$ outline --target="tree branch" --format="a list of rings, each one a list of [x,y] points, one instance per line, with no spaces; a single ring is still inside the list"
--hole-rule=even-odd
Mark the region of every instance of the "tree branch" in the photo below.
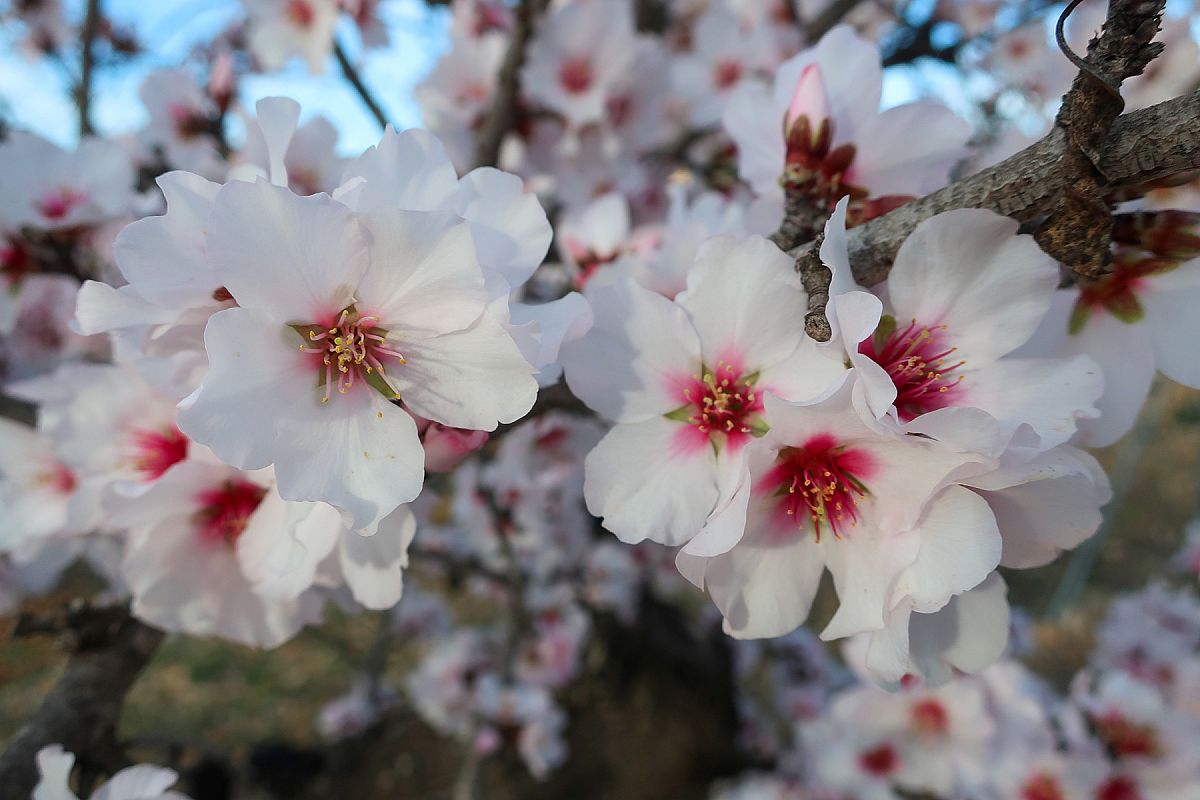
[[[956,208],[987,208],[1022,222],[1039,220],[1053,211],[1072,176],[1063,173],[1059,164],[1070,148],[1064,129],[1056,127],[1046,137],[1002,162],[848,231],[849,257],[856,282],[869,287],[885,279],[901,244],[919,223],[935,215]],[[1200,91],[1118,117],[1098,144],[1097,168],[1101,175],[1101,187],[1107,195],[1138,196],[1155,182],[1200,169]],[[790,251],[799,264],[816,256],[818,245],[812,242]]]
[[[822,36],[844,19],[847,15],[857,7],[862,0],[831,0],[831,2],[804,27],[805,38],[807,42],[814,43],[819,40]]]
[[[95,61],[95,40],[99,31],[101,16],[100,0],[88,0],[84,22],[81,32],[81,66],[80,79],[76,89],[76,99],[79,115],[79,133],[81,137],[93,134],[94,130],[91,120],[91,92]]]
[[[386,129],[389,124],[387,117],[381,106],[365,84],[339,41],[334,42],[334,55],[345,77],[359,96],[381,128]]]
[[[124,760],[117,749],[115,734],[125,696],[138,676],[150,660],[163,637],[163,633],[132,618],[125,607],[100,608],[81,606],[66,612],[60,619],[40,622],[24,618],[15,635],[67,631],[73,640],[72,655],[54,687],[50,690],[32,719],[15,734],[0,757],[0,800],[27,800],[38,780],[35,757],[43,747],[56,743],[78,755],[80,763],[118,763]]]
[[[1102,33],[1089,44],[1086,60],[1075,54],[1066,42],[1064,31],[1065,20],[1083,0],[1072,0],[1059,17],[1055,33],[1060,51],[1080,69],[1056,116],[1055,127],[1065,130],[1068,146],[1059,163],[1059,171],[1071,179],[1064,187],[1057,206],[1035,235],[1043,250],[1081,277],[1099,278],[1111,262],[1112,217],[1099,168],[1099,144],[1125,106],[1119,90],[1124,79],[1140,74],[1164,46],[1153,41],[1158,30],[1165,0],[1111,0]]]
[[[524,62],[526,50],[535,33],[538,19],[545,8],[547,0],[520,0],[516,12],[508,48],[498,76],[496,90],[492,105],[483,122],[476,141],[475,166],[495,166],[498,160],[503,138],[515,125],[520,97],[520,72]]]

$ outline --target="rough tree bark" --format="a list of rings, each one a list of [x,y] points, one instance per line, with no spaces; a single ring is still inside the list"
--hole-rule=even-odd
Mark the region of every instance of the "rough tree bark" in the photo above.
[[[0,800],[27,800],[38,780],[35,758],[38,751],[49,744],[60,744],[67,750],[77,754],[81,763],[102,764],[107,768],[121,765],[123,759],[116,742],[115,734],[126,694],[152,656],[163,637],[162,632],[133,619],[126,608],[102,608],[80,607],[66,612],[65,618],[50,625],[22,623],[18,625],[17,634],[66,630],[72,645],[72,654],[60,677],[31,720],[16,733],[0,756]]]
[[[1061,162],[1071,149],[1064,130],[1056,127],[1043,139],[1002,162],[848,231],[850,264],[857,283],[869,287],[885,279],[901,244],[919,223],[935,215],[956,208],[986,208],[1024,222],[1042,219],[1054,210],[1073,176],[1062,172]],[[1102,190],[1109,195],[1138,194],[1147,184],[1200,171],[1200,91],[1118,117],[1098,145],[1097,165]],[[827,341],[830,333],[823,311],[827,296],[820,292],[811,296],[806,328],[815,339]],[[810,272],[820,244],[813,242],[791,250],[800,273]]]

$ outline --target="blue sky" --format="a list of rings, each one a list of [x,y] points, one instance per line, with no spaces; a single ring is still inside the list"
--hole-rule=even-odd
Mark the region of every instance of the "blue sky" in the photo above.
[[[99,73],[94,92],[94,121],[100,134],[117,135],[138,129],[146,119],[136,92],[144,76],[153,69],[178,65],[195,44],[209,39],[242,13],[239,0],[105,0],[104,9],[119,25],[132,27],[147,51],[128,66]],[[448,16],[444,8],[430,10],[422,0],[391,0],[381,6],[392,41],[389,48],[369,51],[360,70],[390,118],[401,128],[420,125],[420,113],[412,98],[412,89],[432,67],[447,44]],[[68,146],[76,139],[76,112],[62,72],[48,58],[30,59],[15,46],[10,31],[0,45],[0,95],[8,118],[16,125],[33,131]],[[264,96],[285,95],[299,100],[306,118],[320,113],[333,120],[341,132],[338,149],[351,155],[378,141],[379,127],[342,77],[332,58],[324,76],[312,77],[298,60],[276,74],[247,76],[240,87],[242,102],[249,108]],[[352,24],[345,20],[339,35],[357,57],[357,41]],[[66,0],[67,13],[77,20],[82,16],[83,0]]]

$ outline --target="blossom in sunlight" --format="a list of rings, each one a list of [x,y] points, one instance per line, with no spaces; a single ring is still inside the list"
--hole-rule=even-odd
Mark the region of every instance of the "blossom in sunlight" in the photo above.
[[[0,145],[0,231],[14,231],[27,226],[38,230],[65,231],[111,220],[127,212],[131,204],[134,173],[130,157],[119,143],[86,137],[73,152],[62,150],[56,145],[33,134],[22,131],[12,131]]]
[[[1027,343],[1050,310],[1058,275],[1056,263],[1042,252],[1030,236],[1017,235],[1017,222],[985,210],[961,209],[934,216],[917,226],[900,247],[882,293],[883,302],[853,289],[843,223],[847,204],[843,199],[827,225],[821,256],[836,276],[828,312],[838,329],[848,362],[859,374],[859,398],[865,414],[903,429],[948,441],[971,437],[970,447],[988,452],[1004,448],[1024,425],[1036,435],[1029,445],[1041,450],[1064,443],[1074,434],[1077,422],[1099,416],[1094,404],[1102,392],[1103,378],[1096,363],[1089,358],[1016,358],[1009,355]]]
[[[426,126],[444,143],[457,168],[468,168],[474,159],[474,132],[482,122],[492,103],[498,73],[507,49],[507,39],[501,32],[493,31],[477,37],[452,35],[451,44],[427,78],[414,91],[416,101],[420,104]]]
[[[764,400],[768,392],[791,399],[807,399],[820,393],[842,370],[841,365],[815,355],[815,345],[793,321],[806,307],[806,296],[787,256],[765,239],[717,237],[700,247],[685,295],[674,302],[622,278],[589,293],[596,323],[586,336],[563,347],[563,361],[568,387],[594,410],[617,424],[587,457],[586,497],[589,510],[622,540],[633,544],[647,538],[671,545],[686,544],[697,535],[725,490],[731,492],[741,476],[744,447],[768,429]],[[710,556],[733,544],[713,528],[712,535],[691,546]]]
[[[720,120],[723,109],[739,87],[756,82],[778,65],[767,25],[742,26],[730,8],[715,5],[697,20],[692,31],[691,52],[674,60],[672,79],[679,97],[689,104],[689,121],[696,126],[714,125]]]
[[[941,609],[956,595],[978,586],[1000,562],[1001,540],[994,514],[983,499],[960,484],[969,476],[986,472],[994,465],[988,458],[947,449],[930,440],[879,430],[866,424],[852,406],[853,375],[835,393],[813,403],[786,403],[768,394],[764,407],[772,428],[747,451],[747,469],[736,491],[708,521],[705,533],[737,542],[729,551],[706,558],[683,550],[677,559],[681,572],[710,595],[724,616],[724,630],[737,638],[776,636],[792,631],[804,621],[824,570],[830,570],[839,600],[838,610],[820,635],[827,640],[884,629],[889,610],[906,597],[912,608],[926,614]]]
[[[145,151],[144,160],[153,164],[156,147],[161,149],[161,157],[168,167],[189,171],[214,180],[223,176],[227,168],[217,150],[216,130],[217,108],[213,101],[185,70],[159,70],[149,74],[139,88],[139,96],[151,119],[138,135],[139,143]]]
[[[256,589],[239,564],[242,550],[264,529],[263,535],[285,537],[293,534],[280,526],[289,517],[287,504],[275,493],[269,474],[241,472],[223,465],[197,460],[177,465],[133,502],[110,515],[111,523],[127,530],[121,573],[132,595],[132,611],[137,617],[156,627],[198,636],[214,635],[251,646],[275,647],[295,635],[304,624],[318,621],[322,601],[310,592],[295,599],[263,596]],[[306,516],[296,513],[289,518],[298,524]]]
[[[75,496],[80,482],[78,472],[59,458],[48,438],[25,425],[6,419],[0,419],[0,553],[11,553],[49,539],[85,533],[91,516],[85,513],[85,505]]]
[[[469,226],[454,214],[385,209],[361,218],[329,196],[298,197],[286,189],[261,182],[227,184],[215,200],[206,244],[214,271],[239,306],[214,314],[204,332],[210,367],[196,393],[185,402],[179,417],[180,428],[229,463],[253,470],[273,464],[285,499],[327,501],[344,511],[354,528],[367,528],[419,493],[423,476],[423,455],[412,418],[390,402],[403,397],[406,405],[421,416],[457,427],[488,430],[524,415],[537,393],[532,371],[503,327],[503,311],[490,307]]]
[[[322,116],[314,116],[302,125],[290,113],[285,117],[277,116],[280,109],[271,103],[265,106],[260,102],[257,120],[249,124],[247,140],[238,157],[241,162],[234,170],[234,176],[249,179],[248,167],[258,167],[258,174],[270,176],[282,166],[288,186],[297,194],[304,195],[333,191],[339,184],[347,161],[336,153],[338,131],[331,121]],[[298,113],[299,107],[292,104]],[[273,177],[273,182],[282,183]]]
[[[136,765],[119,771],[92,793],[93,800],[188,800],[187,796],[169,789],[178,781],[179,775],[173,770],[147,765]],[[70,774],[74,766],[75,755],[64,750],[61,745],[55,744],[41,748],[36,757],[39,779],[30,800],[80,800],[69,787]]]
[[[250,48],[265,70],[272,71],[282,68],[290,59],[298,57],[304,60],[312,75],[322,74],[333,46],[334,31],[339,13],[338,0],[241,0],[246,9]]]
[[[794,191],[831,210],[841,197],[851,197],[851,219],[859,222],[946,183],[950,168],[965,154],[964,147],[971,129],[941,104],[923,100],[880,111],[882,73],[877,46],[858,37],[849,26],[839,25],[828,32],[817,45],[788,60],[777,71],[772,92],[755,83],[738,90],[727,105],[721,122],[738,148],[738,173],[758,195],[773,204],[776,222],[782,217],[783,180]]]
[[[607,112],[607,101],[613,85],[624,78],[634,62],[637,39],[631,5],[617,0],[588,1],[553,7],[538,27],[536,36],[529,47],[522,71],[522,87],[532,100],[563,117],[569,130],[601,121]]]
[[[1200,387],[1200,362],[1190,345],[1196,334],[1196,315],[1190,311],[1200,295],[1200,250],[1193,244],[1190,250],[1167,249],[1160,253],[1134,246],[1118,246],[1110,273],[1094,281],[1081,280],[1076,286],[1057,292],[1053,310],[1030,348],[1034,352],[1066,355],[1084,354],[1097,361],[1106,378],[1105,391],[1096,404],[1101,413],[1099,419],[1080,422],[1080,443],[1095,447],[1111,445],[1131,429],[1147,397],[1156,371],[1185,386]],[[1145,246],[1155,247],[1155,241],[1146,241]]]

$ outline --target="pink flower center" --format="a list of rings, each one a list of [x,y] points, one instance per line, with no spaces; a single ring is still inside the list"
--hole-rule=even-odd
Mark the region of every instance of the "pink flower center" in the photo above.
[[[195,519],[199,535],[206,541],[214,543],[223,542],[232,545],[244,531],[250,517],[258,507],[266,493],[264,488],[245,480],[231,479],[220,486],[201,493],[195,497],[201,508],[196,512]]]
[[[1139,251],[1123,249],[1116,252],[1110,273],[1095,281],[1081,281],[1079,285],[1080,293],[1069,323],[1071,333],[1077,333],[1084,327],[1089,316],[1093,311],[1101,309],[1125,323],[1132,324],[1141,321],[1145,314],[1139,295],[1145,290],[1146,278],[1168,272],[1178,267],[1181,262],[1171,258],[1146,257]]]
[[[877,341],[878,335],[859,344],[859,352],[879,364],[890,376],[897,390],[895,405],[901,419],[905,422],[930,411],[952,405],[957,401],[962,375],[953,374],[966,362],[952,360],[955,348],[944,345],[943,336],[944,326],[924,327],[913,321],[903,328],[891,331],[880,345]]]
[[[133,436],[133,446],[134,450],[133,465],[146,481],[157,480],[173,465],[185,459],[188,451],[188,439],[172,424],[165,429],[134,431]]]
[[[55,492],[65,495],[71,494],[78,484],[77,478],[72,470],[60,462],[55,462],[37,474],[36,483],[46,487]]]
[[[5,288],[18,286],[26,275],[32,270],[32,261],[28,250],[19,242],[15,240],[4,240],[0,247],[0,277],[7,286],[0,286],[0,290]]]
[[[1156,756],[1162,753],[1156,730],[1150,725],[1136,723],[1117,711],[1111,711],[1093,720],[1099,739],[1104,742],[1115,757],[1140,756]]]
[[[313,8],[307,0],[289,0],[285,9],[285,13],[289,20],[298,27],[307,29],[314,23],[315,17],[315,12]]]
[[[1142,796],[1133,780],[1125,776],[1118,775],[1109,779],[1096,790],[1095,800],[1142,800]]]
[[[574,58],[566,61],[560,66],[559,76],[560,82],[565,91],[571,94],[580,94],[585,92],[592,86],[593,74],[591,62],[584,58]]]
[[[864,482],[875,468],[868,452],[842,445],[830,434],[817,434],[800,446],[784,448],[778,453],[775,464],[764,477],[762,490],[775,496],[785,517],[792,520],[806,520],[811,523],[815,539],[819,543],[823,527],[827,526],[837,538],[841,538],[847,526],[853,527],[858,521],[858,504],[869,494]]]
[[[899,764],[899,759],[895,748],[889,743],[884,743],[859,755],[859,763],[863,770],[876,777],[886,777],[895,771]]]
[[[318,385],[325,387],[322,402],[329,402],[335,385],[339,394],[347,394],[357,383],[368,385],[389,399],[399,399],[399,393],[391,384],[385,370],[384,361],[389,359],[401,365],[406,363],[404,356],[387,345],[387,330],[378,327],[379,317],[372,315],[362,315],[351,306],[341,311],[334,324],[327,328],[316,325],[303,325],[293,326],[308,341],[300,347],[302,352],[322,357],[318,367],[319,378]]]
[[[1020,800],[1066,800],[1063,791],[1057,779],[1051,775],[1042,772],[1033,776],[1021,789]]]
[[[910,709],[910,723],[912,728],[919,733],[944,735],[949,729],[949,715],[944,705],[936,699],[925,699],[914,704]]]
[[[719,89],[728,89],[737,84],[741,79],[744,69],[741,62],[733,60],[722,60],[715,65],[713,77],[715,86]]]
[[[685,421],[710,440],[722,436],[724,444],[737,450],[753,437],[762,435],[765,429],[759,418],[763,411],[762,393],[755,389],[756,375],[743,375],[742,370],[727,361],[719,360],[715,371],[705,368],[700,375],[690,378],[684,385],[682,393],[688,404],[671,415]]]
[[[37,201],[36,208],[44,217],[50,220],[60,220],[69,215],[75,208],[88,202],[88,198],[86,194],[77,191],[70,187],[61,187],[55,191],[47,194]]]

